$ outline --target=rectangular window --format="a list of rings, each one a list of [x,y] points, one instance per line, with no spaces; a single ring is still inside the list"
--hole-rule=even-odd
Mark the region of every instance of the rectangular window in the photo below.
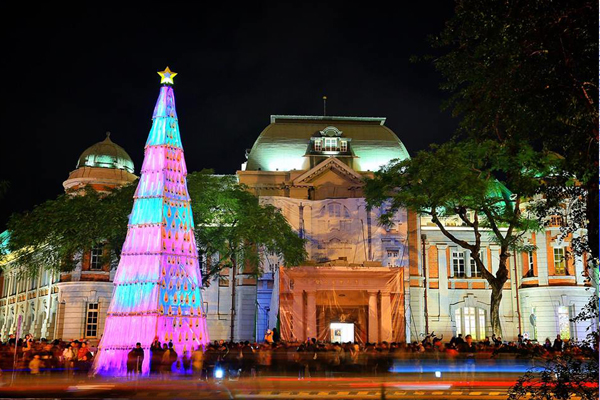
[[[322,140],[320,139],[316,139],[314,142],[314,150],[318,152],[322,151]]]
[[[387,250],[387,265],[390,267],[394,267],[398,266],[399,250]]]
[[[554,227],[558,227],[563,226],[563,220],[562,216],[558,215],[555,215],[550,217],[550,226]]]
[[[465,277],[465,269],[464,252],[454,251],[452,253],[452,263],[453,267],[454,277],[463,278]]]
[[[567,275],[566,262],[565,253],[564,248],[554,248],[554,263],[555,275]]]
[[[229,287],[229,277],[223,276],[219,276],[219,287]]]
[[[569,308],[565,306],[558,306],[558,316],[559,332],[562,340],[567,340],[571,338],[570,325],[570,317]]]
[[[345,232],[349,232],[351,229],[351,225],[352,221],[350,220],[340,220],[340,230]]]
[[[339,150],[338,145],[338,139],[336,138],[326,138],[324,139],[325,143],[324,150],[327,151],[337,151]]]
[[[38,276],[29,278],[29,290],[33,290],[37,288],[37,286]]]
[[[11,295],[15,295],[17,291],[17,279],[15,275],[14,274],[11,278]]]
[[[341,142],[340,140],[340,151],[342,152],[346,152],[348,151],[347,142],[346,140],[342,140]]]
[[[91,249],[90,256],[90,270],[102,270],[102,259],[103,255],[104,247],[103,245],[97,245],[99,246],[95,246]]]
[[[471,277],[478,278],[482,276],[482,274],[480,269],[477,265],[474,258],[470,256],[470,263]],[[484,254],[482,250],[480,253],[480,259],[483,263],[484,258]]]
[[[485,338],[486,334],[486,314],[485,310],[473,307],[464,307],[455,310],[456,334],[463,334],[463,340],[467,335],[471,335],[474,340],[481,340]]]
[[[533,251],[529,251],[527,257],[528,269],[526,275],[525,273],[525,277],[533,277],[535,276],[534,263],[534,256]]]
[[[48,285],[50,277],[50,273],[47,269],[43,269],[41,278],[41,282],[40,287],[44,287],[44,286]]]
[[[87,309],[86,321],[85,332],[85,337],[97,337],[98,327],[98,318],[99,310],[98,303],[89,303]]]

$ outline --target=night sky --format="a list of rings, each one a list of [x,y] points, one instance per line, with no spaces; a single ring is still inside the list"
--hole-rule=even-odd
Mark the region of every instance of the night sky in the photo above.
[[[447,94],[439,90],[441,78],[429,63],[410,63],[410,56],[431,53],[426,37],[439,32],[453,11],[453,2],[410,2],[403,8],[386,9],[373,3],[363,3],[360,8],[349,8],[350,2],[338,4],[284,4],[238,6],[233,2],[200,3],[194,7],[169,2],[135,7],[98,2],[96,7],[83,5],[61,9],[54,5],[16,9],[2,14],[2,126],[0,136],[0,179],[10,181],[11,189],[0,203],[0,232],[11,213],[26,210],[63,192],[62,184],[86,147],[104,139],[106,130],[112,132],[111,138],[131,155],[138,175],[161,78],[155,73],[168,65],[177,74],[174,86],[181,133],[189,172],[211,167],[216,173],[233,174],[245,160],[244,153],[268,124],[270,114],[322,115],[322,95],[328,95],[327,115],[388,117],[386,123],[412,153],[453,136],[457,122],[439,108]]]

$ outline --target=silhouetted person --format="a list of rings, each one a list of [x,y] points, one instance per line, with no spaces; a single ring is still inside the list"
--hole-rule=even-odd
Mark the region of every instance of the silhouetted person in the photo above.
[[[136,375],[141,373],[144,356],[144,351],[141,346],[141,343],[136,343],[136,347],[131,350],[128,354],[127,359],[127,373],[128,377],[131,374]]]

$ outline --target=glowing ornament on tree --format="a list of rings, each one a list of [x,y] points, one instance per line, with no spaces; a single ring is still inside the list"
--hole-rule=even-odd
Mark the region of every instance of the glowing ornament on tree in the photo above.
[[[180,358],[186,353],[209,341],[205,315],[202,311],[201,279],[196,244],[194,238],[194,226],[186,178],[187,172],[179,130],[172,85],[175,74],[168,67],[159,73],[162,85],[153,115],[153,123],[145,147],[145,156],[130,218],[127,235],[114,281],[114,293],[108,310],[104,331],[94,366],[95,372],[100,374],[125,375],[127,354],[139,341],[146,352],[142,368],[143,373],[149,373],[150,346],[155,337],[165,342],[172,341]]]

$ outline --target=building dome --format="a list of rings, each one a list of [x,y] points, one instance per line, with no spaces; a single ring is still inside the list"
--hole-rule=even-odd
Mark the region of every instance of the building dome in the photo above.
[[[63,182],[63,186],[67,192],[76,192],[84,187],[88,186],[100,191],[104,191],[134,182],[138,177],[134,174],[134,165],[132,160],[124,149],[110,140],[110,133],[108,132],[105,140],[95,144],[84,151],[80,156],[75,170],[70,173],[68,179]]]
[[[307,147],[312,137],[324,135],[328,137],[329,131],[335,132],[342,137],[352,139],[349,146],[352,150],[354,169],[358,171],[375,171],[395,159],[403,160],[409,158],[406,148],[394,132],[384,125],[386,118],[368,117],[305,116],[295,116],[273,115],[271,119],[271,124],[266,127],[255,142],[248,155],[246,170],[251,171],[278,171],[305,170],[310,168],[308,158]]]
[[[134,164],[130,157],[123,148],[111,141],[110,136],[110,132],[107,132],[107,136],[104,140],[93,145],[84,151],[79,158],[76,168],[86,167],[118,169],[124,170],[130,173],[134,173]]]

